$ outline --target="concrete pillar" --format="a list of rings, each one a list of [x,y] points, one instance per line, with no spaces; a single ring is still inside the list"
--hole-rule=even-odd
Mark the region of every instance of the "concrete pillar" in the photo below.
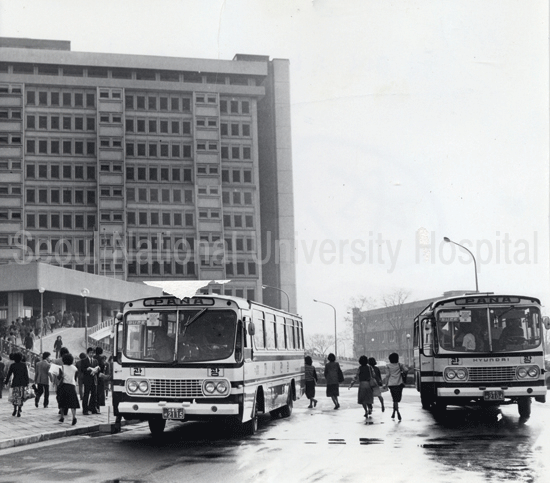
[[[88,303],[88,311],[90,315],[89,314],[88,321],[88,327],[92,327],[92,326],[96,325],[102,321],[102,308],[101,304],[97,303]]]
[[[24,317],[23,293],[17,292],[8,292],[8,315],[7,313],[8,322],[11,326],[11,321],[15,321],[17,317]]]

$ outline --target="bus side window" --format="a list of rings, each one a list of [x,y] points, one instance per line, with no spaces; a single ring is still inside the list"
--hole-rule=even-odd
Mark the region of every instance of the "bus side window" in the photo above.
[[[254,310],[253,313],[253,320],[255,327],[254,344],[257,349],[261,349],[265,348],[264,327],[264,314],[262,311]]]
[[[276,331],[275,314],[266,314],[265,327],[265,333],[266,349],[276,349]]]
[[[276,328],[277,342],[276,344],[278,349],[284,349],[286,348],[285,339],[285,335],[284,318],[281,316],[276,315]]]

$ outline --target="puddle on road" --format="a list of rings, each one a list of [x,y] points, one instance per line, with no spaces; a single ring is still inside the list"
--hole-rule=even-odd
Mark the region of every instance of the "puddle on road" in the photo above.
[[[361,445],[378,444],[383,444],[384,442],[384,440],[383,439],[375,438],[360,438],[359,440]]]

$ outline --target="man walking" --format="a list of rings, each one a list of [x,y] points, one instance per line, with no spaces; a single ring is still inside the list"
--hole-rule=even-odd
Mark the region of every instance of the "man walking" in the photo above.
[[[83,414],[86,415],[93,414],[97,414],[97,385],[96,381],[97,373],[99,370],[99,366],[97,360],[93,357],[95,352],[93,347],[89,347],[87,350],[87,355],[85,359],[82,359],[80,367],[81,369],[84,389],[83,406]]]
[[[44,352],[42,356],[42,360],[36,363],[35,368],[35,379],[34,381],[37,387],[35,397],[35,407],[38,407],[41,396],[44,395],[44,408],[47,408],[49,403],[49,376],[50,364],[49,360],[50,356],[50,352]]]

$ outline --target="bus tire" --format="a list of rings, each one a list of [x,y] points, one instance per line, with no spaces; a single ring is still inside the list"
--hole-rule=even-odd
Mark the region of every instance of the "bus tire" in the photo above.
[[[422,409],[427,410],[431,408],[433,402],[432,398],[428,393],[426,390],[422,390],[421,389],[420,394]]]
[[[521,418],[526,419],[530,417],[531,411],[531,397],[529,396],[525,396],[523,397],[519,397],[518,400],[518,411]]]
[[[242,424],[242,428],[244,435],[252,436],[257,432],[258,426],[258,417],[257,400],[254,405],[253,414],[252,418],[248,421],[247,421]]]
[[[434,404],[435,411],[440,414],[444,414],[446,411],[447,407],[447,403],[443,400],[439,398],[437,399],[435,399]]]
[[[291,416],[293,409],[293,399],[292,390],[293,389],[289,388],[289,392],[287,400],[287,404],[281,408],[280,409],[280,414],[282,418],[287,418]]]
[[[161,418],[153,418],[148,420],[149,428],[151,433],[154,437],[159,436],[162,434],[165,428],[166,424],[166,420]]]

